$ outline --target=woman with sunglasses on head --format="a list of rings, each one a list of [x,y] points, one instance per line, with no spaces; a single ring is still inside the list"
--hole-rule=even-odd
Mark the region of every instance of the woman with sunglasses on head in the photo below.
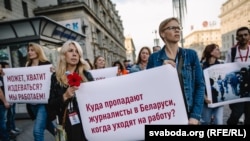
[[[188,124],[193,125],[198,125],[201,117],[203,106],[203,102],[205,90],[205,83],[203,77],[203,72],[196,52],[193,50],[179,47],[178,43],[179,43],[181,35],[181,30],[180,23],[178,19],[174,17],[166,19],[160,23],[159,28],[159,33],[161,38],[165,44],[161,50],[150,55],[149,60],[147,65],[147,69],[148,69],[164,65],[169,64],[176,68],[181,86],[188,117]]]

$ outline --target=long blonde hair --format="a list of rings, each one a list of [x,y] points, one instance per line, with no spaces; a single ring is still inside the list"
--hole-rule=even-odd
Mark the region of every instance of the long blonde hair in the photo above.
[[[46,57],[41,45],[38,44],[33,42],[29,42],[31,43],[28,43],[27,52],[28,52],[30,47],[32,47],[37,54],[37,56],[40,62],[44,62],[48,61],[47,57]],[[30,56],[27,56],[27,61],[25,65],[26,67],[30,65],[31,65],[33,60],[28,57]]]
[[[68,50],[70,46],[70,44],[73,44],[76,48],[79,54],[79,56],[80,58],[75,71],[77,73],[82,77],[83,82],[84,82],[88,81],[84,75],[83,72],[88,70],[89,68],[89,67],[88,63],[84,60],[83,56],[83,52],[81,47],[79,43],[78,42],[69,40],[64,43],[59,53],[59,57],[58,66],[56,68],[56,76],[57,80],[60,84],[60,85],[64,86],[68,86],[68,83],[67,78],[65,73],[67,68],[67,64],[66,60],[65,55]]]

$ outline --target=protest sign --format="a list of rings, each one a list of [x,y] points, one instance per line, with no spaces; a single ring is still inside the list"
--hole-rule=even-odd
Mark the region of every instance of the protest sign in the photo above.
[[[250,86],[249,82],[249,78],[247,78],[242,74],[241,70],[245,68],[247,70],[246,71],[250,72],[250,63],[248,62],[237,62],[233,63],[230,63],[214,65],[204,70],[204,75],[206,83],[206,89],[207,95],[210,100],[212,100],[213,96],[217,97],[213,97],[218,101],[212,101],[212,103],[207,105],[211,108],[221,106],[226,104],[237,103],[246,101],[250,101],[250,99],[249,94],[250,94],[249,90],[244,90],[243,85]],[[218,95],[212,93],[211,88],[212,90],[212,87],[217,91]],[[214,83],[211,87],[210,82],[211,81],[215,82]],[[244,80],[248,80],[248,81],[244,81]]]
[[[76,91],[76,95],[80,111],[83,126],[85,134],[88,140],[140,140],[144,139],[144,125],[149,124],[166,124],[170,125],[177,124],[188,124],[187,114],[181,89],[177,73],[177,70],[170,65],[166,65],[154,68],[122,76],[109,78],[101,80],[81,84],[80,88]]]
[[[92,75],[95,81],[97,80],[101,80],[106,78],[113,77],[117,76],[118,71],[118,67],[117,66],[115,67],[111,67],[100,69],[89,70],[89,71]]]
[[[51,76],[50,67],[51,69],[52,65],[44,65],[40,66],[27,67],[17,68],[7,68],[3,69],[3,70],[5,74],[3,78],[4,78],[4,88],[5,92],[6,100],[11,103],[48,103],[49,93],[50,92]]]

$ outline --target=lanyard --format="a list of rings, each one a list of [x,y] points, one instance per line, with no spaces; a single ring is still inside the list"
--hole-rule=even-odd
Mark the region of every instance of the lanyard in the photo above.
[[[73,110],[73,106],[74,108],[73,103],[73,97],[71,101],[69,101],[68,106],[69,113],[70,112],[74,111]]]
[[[243,56],[241,54],[239,46],[238,48],[239,53],[240,57],[242,63],[243,61]],[[247,51],[245,58],[245,62],[246,62],[248,58],[249,48],[248,46]]]

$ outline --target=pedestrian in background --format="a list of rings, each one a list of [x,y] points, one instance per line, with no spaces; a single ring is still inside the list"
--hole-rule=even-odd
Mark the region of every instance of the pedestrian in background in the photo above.
[[[204,101],[205,85],[203,77],[203,73],[197,53],[193,50],[179,47],[178,42],[180,41],[181,33],[182,28],[178,19],[174,17],[172,17],[162,21],[159,26],[159,33],[161,38],[165,44],[161,50],[150,55],[149,60],[147,65],[147,69],[148,69],[164,65],[169,64],[177,68],[177,71],[182,90],[187,112],[188,118],[188,124],[193,125],[198,125],[201,117]]]
[[[4,86],[2,74],[3,73],[2,70],[2,66],[0,63],[0,74],[1,72],[0,79],[0,88],[1,86],[0,93],[0,139],[3,139],[0,141],[10,141],[10,137],[6,124],[7,126],[7,112],[10,107],[10,105],[7,101],[5,97],[4,90]]]
[[[11,140],[12,139],[15,139],[17,135],[19,135],[21,133],[21,129],[17,128],[15,123],[16,107],[16,103],[12,103],[11,102],[10,107],[7,112],[7,124],[6,126],[8,131],[10,135]],[[6,62],[0,62],[0,63],[3,69],[4,68],[8,68],[10,67],[8,63]],[[1,75],[5,75],[2,73],[1,71]],[[4,93],[4,90],[3,91]]]
[[[93,65],[94,65],[94,69],[100,69],[105,68],[106,62],[105,63],[105,58],[101,56],[96,56],[98,57],[95,57]]]
[[[153,53],[158,51],[162,49],[161,48],[160,46],[153,46]]]
[[[139,52],[136,64],[133,65],[130,70],[130,73],[132,73],[140,71],[145,70],[147,66],[149,56],[151,55],[151,51],[149,47],[145,46],[141,48]]]
[[[59,54],[59,60],[57,68],[56,66],[56,71],[52,74],[51,79],[51,85],[49,101],[49,111],[50,119],[55,120],[58,116],[59,124],[64,126],[67,136],[67,141],[85,141],[86,139],[83,130],[79,109],[75,95],[75,91],[80,87],[76,86],[69,86],[68,80],[65,72],[73,73],[77,73],[81,78],[81,82],[83,83],[94,80],[90,72],[88,72],[89,67],[87,62],[83,58],[83,52],[81,47],[79,43],[74,41],[68,41],[63,44]]]
[[[125,59],[123,62],[123,64],[125,68],[128,72],[129,74],[130,72],[130,70],[132,66],[130,62],[132,61]]]
[[[112,66],[114,67],[117,66],[118,68],[117,76],[124,75],[128,74],[128,72],[123,65],[119,60],[118,60],[114,62]]]
[[[250,62],[250,47],[249,43],[250,39],[250,29],[247,27],[241,27],[237,29],[236,34],[237,45],[228,50],[227,55],[226,53],[226,58],[225,62],[229,63],[230,62]],[[242,114],[244,113],[245,117],[244,122],[245,125],[249,125],[250,123],[250,102],[241,102],[239,103],[229,104],[231,111],[230,117],[228,118],[227,123],[229,125],[237,125]],[[250,90],[247,91],[250,92]]]

